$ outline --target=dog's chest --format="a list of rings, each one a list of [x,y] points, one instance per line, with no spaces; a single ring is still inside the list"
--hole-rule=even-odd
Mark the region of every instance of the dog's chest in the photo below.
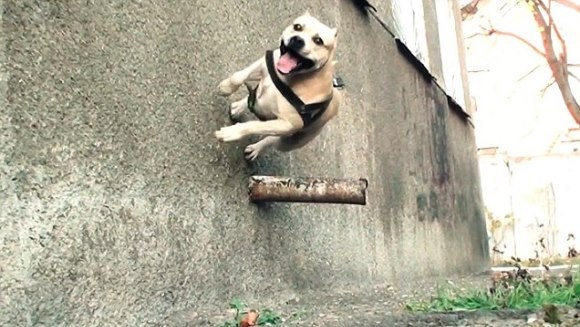
[[[268,111],[276,111],[277,95],[277,90],[271,79],[268,76],[260,81],[257,91],[257,95],[256,99],[257,101],[257,105],[262,109]]]

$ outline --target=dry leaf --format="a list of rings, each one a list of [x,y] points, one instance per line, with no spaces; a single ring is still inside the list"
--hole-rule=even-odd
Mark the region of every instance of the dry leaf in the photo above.
[[[259,314],[256,310],[252,309],[242,317],[242,318],[239,325],[240,327],[244,327],[255,326],[258,318]]]

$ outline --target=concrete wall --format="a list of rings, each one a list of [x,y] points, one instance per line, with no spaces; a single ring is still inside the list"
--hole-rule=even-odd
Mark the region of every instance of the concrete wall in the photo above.
[[[265,303],[283,300],[308,291],[325,292],[350,287],[362,289],[373,284],[484,269],[488,253],[472,127],[448,108],[444,94],[426,82],[397,51],[394,42],[376,22],[364,20],[347,1],[244,2],[234,1],[41,1],[23,0],[3,2],[3,63],[0,157],[0,240],[0,326],[42,325],[47,326],[140,325],[155,323],[184,308],[223,305],[235,295]],[[252,166],[245,163],[242,152],[244,144],[221,145],[214,139],[213,132],[228,122],[226,100],[215,95],[215,86],[224,77],[262,55],[265,48],[277,46],[279,31],[305,9],[340,29],[339,72],[348,85],[340,115],[311,146],[290,154],[271,153]],[[247,202],[247,177],[256,174],[370,178],[368,206],[280,204],[257,207]]]

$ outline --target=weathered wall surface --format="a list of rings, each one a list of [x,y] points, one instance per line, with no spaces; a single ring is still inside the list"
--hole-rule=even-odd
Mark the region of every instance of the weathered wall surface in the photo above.
[[[265,302],[284,299],[304,291],[324,291],[438,274],[479,270],[485,267],[488,254],[472,128],[448,108],[444,95],[423,80],[397,51],[392,39],[375,22],[363,20],[346,1],[245,2],[233,1],[42,1],[22,0],[3,2],[3,63],[0,153],[0,245],[0,324],[6,326],[43,325],[47,326],[138,325],[157,322],[184,308],[224,303],[236,295]],[[267,48],[276,46],[280,29],[305,10],[340,28],[339,71],[346,82],[345,101],[338,118],[310,146],[290,154],[271,153],[250,166],[243,160],[243,144],[219,145],[212,133],[228,122],[226,99],[215,96],[215,85],[230,73],[256,59]],[[370,178],[368,206],[286,204],[257,207],[247,203],[247,177],[255,174]]]

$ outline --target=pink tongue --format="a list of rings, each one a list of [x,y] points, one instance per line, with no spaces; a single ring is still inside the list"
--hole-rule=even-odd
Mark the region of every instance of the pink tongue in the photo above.
[[[296,58],[287,53],[281,55],[276,65],[277,69],[281,72],[285,74],[287,74],[291,72],[298,64],[298,62]]]

